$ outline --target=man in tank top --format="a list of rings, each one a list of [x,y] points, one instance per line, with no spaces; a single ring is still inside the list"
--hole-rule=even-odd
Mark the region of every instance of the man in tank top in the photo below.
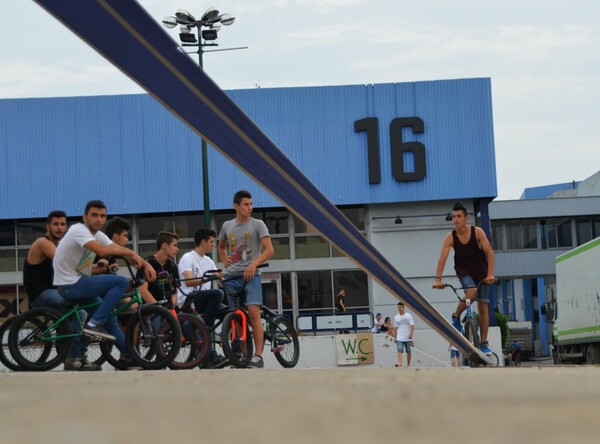
[[[454,248],[455,271],[463,288],[467,288],[465,297],[472,301],[476,300],[478,304],[479,320],[481,337],[480,350],[486,354],[492,354],[487,340],[489,324],[489,314],[488,309],[490,285],[495,282],[494,271],[495,260],[493,251],[485,233],[480,227],[471,226],[468,222],[469,218],[467,211],[462,203],[456,203],[453,208],[453,221],[455,229],[445,236],[440,256],[438,261],[433,288],[440,289],[444,288],[442,276],[450,248]],[[466,308],[465,302],[460,302],[452,316],[452,322],[455,328],[461,331],[460,315]],[[481,286],[477,293],[477,285],[481,282],[486,285]]]

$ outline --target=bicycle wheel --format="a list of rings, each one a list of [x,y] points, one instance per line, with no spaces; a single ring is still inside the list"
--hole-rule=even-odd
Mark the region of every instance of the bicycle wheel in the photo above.
[[[196,367],[201,364],[206,357],[210,347],[210,333],[208,328],[201,317],[192,314],[178,313],[178,319],[182,333],[182,340],[180,349],[178,354],[168,368],[176,370],[183,369],[190,369]]]
[[[465,325],[465,330],[464,334],[467,339],[478,349],[480,342],[478,330],[480,330],[476,320],[472,318],[467,318]]]
[[[133,315],[130,320],[126,332],[126,346],[132,361],[144,369],[155,370],[164,368],[170,364],[177,355],[181,346],[181,329],[178,322],[168,309],[157,305],[143,305],[139,312]]]
[[[240,368],[245,368],[248,364],[253,355],[253,339],[250,331],[249,320],[247,320],[245,333],[246,337],[245,341],[241,338],[242,334],[242,315],[237,312],[230,312],[224,317],[221,333],[223,351],[225,355],[234,366]]]
[[[269,331],[265,336],[270,338],[271,342],[271,348],[278,362],[285,368],[292,368],[296,366],[300,356],[300,350],[298,337],[295,329],[287,317],[283,316],[277,316],[269,321]]]
[[[489,364],[489,366],[494,367],[498,367],[500,362],[499,359],[498,355],[494,352],[492,352],[492,354],[488,356],[491,362],[491,364]]]
[[[0,361],[9,369],[15,371],[23,370],[14,359],[10,353],[8,342],[8,338],[11,326],[12,326],[17,316],[13,316],[5,321],[0,327],[0,339],[1,343],[0,352]]]
[[[62,339],[59,337],[70,335],[72,331],[67,319],[55,327],[56,321],[62,317],[61,313],[53,309],[40,307],[32,309],[15,320],[9,334],[9,348],[12,356],[23,369],[33,371],[44,371],[53,369],[64,361],[70,350],[73,341],[72,337]]]

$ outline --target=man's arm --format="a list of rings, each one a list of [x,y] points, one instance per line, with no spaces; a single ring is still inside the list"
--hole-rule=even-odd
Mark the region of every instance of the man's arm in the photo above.
[[[483,282],[486,284],[492,284],[496,280],[494,276],[495,258],[494,252],[484,231],[480,227],[476,227],[476,237],[482,249],[486,256],[488,266],[487,275]]]
[[[254,276],[256,272],[257,266],[262,264],[268,261],[274,254],[274,250],[270,236],[266,236],[261,238],[261,243],[262,251],[258,258],[252,261],[246,269],[244,273],[245,280],[251,280]]]
[[[223,263],[226,268],[230,265],[230,259],[228,254],[227,245],[227,240],[220,239],[218,243],[217,252],[218,252],[219,260]]]
[[[433,288],[441,289],[445,287],[441,279],[449,253],[452,246],[452,234],[448,233],[445,237],[443,243],[441,252],[438,260]]]
[[[134,264],[137,269],[143,267],[149,280],[152,281],[156,279],[156,273],[153,267],[139,255],[132,250],[118,245],[114,243],[108,245],[104,245],[95,240],[91,240],[84,244],[84,246],[101,257],[116,256],[120,256],[125,258]]]

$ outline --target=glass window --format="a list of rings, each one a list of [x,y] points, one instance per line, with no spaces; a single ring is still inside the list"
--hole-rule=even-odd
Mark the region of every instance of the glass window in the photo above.
[[[295,238],[295,254],[297,259],[330,257],[330,244],[325,239],[320,236],[304,236]]]
[[[577,245],[581,245],[589,241],[593,238],[592,233],[592,222],[590,218],[580,218],[576,220],[576,227]]]
[[[500,221],[492,221],[492,244],[494,250],[503,250],[503,223]]]
[[[537,231],[537,221],[522,221],[522,229],[523,249],[537,249],[538,245],[537,238],[538,238]]]
[[[14,222],[10,221],[3,220],[5,221],[0,221],[0,246],[15,246],[15,241]]]
[[[276,237],[271,239],[273,244],[274,252],[273,260],[284,259],[290,259],[290,241],[288,237]]]
[[[365,223],[366,213],[364,207],[357,207],[355,208],[345,208],[341,209],[342,213],[353,223],[358,230],[365,231]]]
[[[291,276],[291,272],[281,272],[281,280],[282,302],[282,308],[284,311],[284,313],[289,312],[291,316],[291,311],[293,307],[292,295]]]
[[[31,245],[36,239],[45,235],[46,233],[45,222],[37,221],[39,222],[31,221],[22,221],[17,223],[17,245]]]
[[[307,224],[303,221],[294,215],[294,219],[293,217],[295,230],[296,234],[300,233],[304,233],[313,234],[317,233],[317,230],[313,227],[312,226]]]
[[[263,220],[267,226],[268,230],[271,235],[278,234],[285,234],[289,233],[289,226],[288,222],[289,218],[289,214],[287,211],[267,210],[255,210],[253,213],[253,217]]]
[[[14,248],[7,250],[0,250],[0,272],[12,272],[16,271],[16,257]]]
[[[23,270],[23,266],[27,256],[29,249],[19,249],[17,250],[18,254],[18,271],[22,271]]]
[[[542,249],[549,249],[557,247],[557,234],[556,223],[555,219],[540,220],[540,224],[542,236]]]
[[[195,248],[195,244],[194,241],[180,241],[182,240],[178,241],[178,246],[179,250],[177,256],[177,262],[180,262],[179,261],[183,255],[189,252]],[[217,261],[218,263],[218,258],[215,256],[211,254],[210,256],[216,264]]]
[[[333,309],[332,283],[331,272],[327,271],[313,271],[309,272],[298,272],[298,291],[299,309],[304,309],[327,308]]]
[[[166,231],[173,232],[173,218],[169,215],[165,215],[163,216],[140,216],[138,220],[139,236],[139,240],[155,240],[160,231]]]
[[[224,223],[225,222],[229,220],[235,219],[236,215],[235,211],[228,211],[226,212],[221,212],[217,213],[214,215],[216,223],[217,229],[217,237],[220,233],[220,231]]]
[[[572,239],[571,224],[571,220],[567,218],[562,218],[557,220],[557,241],[558,247],[572,247],[573,245]]]
[[[156,245],[154,242],[148,243],[144,242],[146,243],[139,243],[138,246],[138,254],[144,258],[154,254],[156,251]]]
[[[205,226],[204,217],[203,212],[198,214],[175,215],[174,219],[175,221],[175,232],[182,238],[193,238],[196,230],[200,228]]]
[[[366,273],[359,270],[346,270],[342,271],[333,271],[334,288],[333,297],[338,293],[340,289],[344,289],[346,294],[345,301],[348,310],[357,309],[368,309],[369,305],[368,282]]]
[[[594,216],[592,219],[593,234],[593,238],[599,237],[600,235],[600,216]]]
[[[521,224],[517,221],[506,222],[507,240],[507,247],[509,250],[522,249],[521,228]]]

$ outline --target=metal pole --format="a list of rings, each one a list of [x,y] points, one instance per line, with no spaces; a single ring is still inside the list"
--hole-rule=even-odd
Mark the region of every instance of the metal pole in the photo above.
[[[203,199],[204,224],[206,228],[210,228],[211,224],[210,209],[209,180],[208,173],[208,154],[207,143],[205,139],[201,138],[202,168]],[[203,47],[201,33],[201,26],[197,26],[198,44],[199,65],[203,70]]]

